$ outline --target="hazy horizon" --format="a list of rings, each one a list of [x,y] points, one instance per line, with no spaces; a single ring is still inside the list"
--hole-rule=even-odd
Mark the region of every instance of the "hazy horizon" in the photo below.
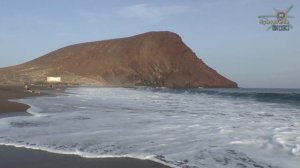
[[[300,48],[298,47],[300,34],[299,30],[300,24],[298,20],[300,12],[298,8],[299,2],[292,0],[267,0],[263,1],[255,0],[240,0],[224,1],[220,0],[204,1],[142,1],[116,1],[100,2],[93,0],[81,1],[77,0],[71,1],[47,1],[29,0],[25,2],[14,0],[0,0],[0,20],[1,24],[0,31],[0,67],[11,66],[32,60],[59,48],[78,43],[126,37],[150,31],[171,31],[180,35],[185,43],[208,65],[226,77],[238,83],[240,87],[253,88],[300,88],[300,79],[296,77],[300,69],[299,63],[300,59],[295,53],[300,53]],[[295,6],[288,15],[295,16],[290,21],[294,28],[286,32],[266,31],[267,27],[259,24],[259,15],[270,15],[275,14],[275,9],[284,10],[291,5]]]

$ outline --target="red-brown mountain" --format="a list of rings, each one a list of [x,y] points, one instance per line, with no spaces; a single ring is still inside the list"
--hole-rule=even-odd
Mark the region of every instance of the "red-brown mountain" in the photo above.
[[[94,85],[119,86],[134,86],[138,85],[170,87],[186,88],[197,87],[237,87],[236,83],[224,77],[208,66],[200,59],[196,55],[189,47],[185,45],[181,39],[177,34],[170,32],[149,32],[140,35],[124,38],[77,44],[65,47],[52,52],[29,62],[15,66],[0,69],[0,83],[15,84],[30,81],[35,82],[44,81],[47,76],[61,76],[63,81],[71,84]]]

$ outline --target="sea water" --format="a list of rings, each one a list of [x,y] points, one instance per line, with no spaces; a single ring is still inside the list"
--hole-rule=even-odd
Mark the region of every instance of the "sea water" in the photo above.
[[[130,157],[142,159],[150,159],[173,167],[196,168],[278,168],[299,168],[300,164],[300,90],[291,89],[188,89],[146,88],[72,88],[66,90],[67,95],[35,97],[17,101],[31,105],[29,112],[32,116],[19,116],[4,118],[0,118],[0,144],[17,146],[35,149],[39,149],[58,153],[79,155],[83,157],[101,158],[106,157]]]

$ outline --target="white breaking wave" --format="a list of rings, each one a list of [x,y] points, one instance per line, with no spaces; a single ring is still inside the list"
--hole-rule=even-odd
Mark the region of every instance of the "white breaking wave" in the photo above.
[[[17,101],[32,105],[29,112],[34,116],[19,116],[0,119],[0,145],[9,145],[43,150],[56,153],[79,155],[83,157],[128,157],[152,160],[175,167],[214,167],[218,168],[229,167],[272,167],[297,168],[300,164],[300,130],[299,126],[300,116],[300,110],[295,106],[262,102],[246,99],[238,99],[216,95],[163,92],[153,92],[149,89],[101,88],[74,88],[67,91],[71,93],[67,96],[47,97],[36,97]]]

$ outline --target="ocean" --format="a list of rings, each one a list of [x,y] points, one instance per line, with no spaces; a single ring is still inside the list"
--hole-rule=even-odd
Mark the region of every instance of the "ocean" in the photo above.
[[[0,118],[0,145],[9,145],[43,150],[57,153],[78,155],[91,158],[122,157],[128,157],[153,160],[173,167],[190,168],[299,168],[300,162],[300,89],[205,89],[201,88],[195,89],[176,89],[139,87],[140,88],[71,88],[66,90],[66,95],[35,97],[17,100],[19,102],[31,105],[29,112],[32,116],[19,116]]]

